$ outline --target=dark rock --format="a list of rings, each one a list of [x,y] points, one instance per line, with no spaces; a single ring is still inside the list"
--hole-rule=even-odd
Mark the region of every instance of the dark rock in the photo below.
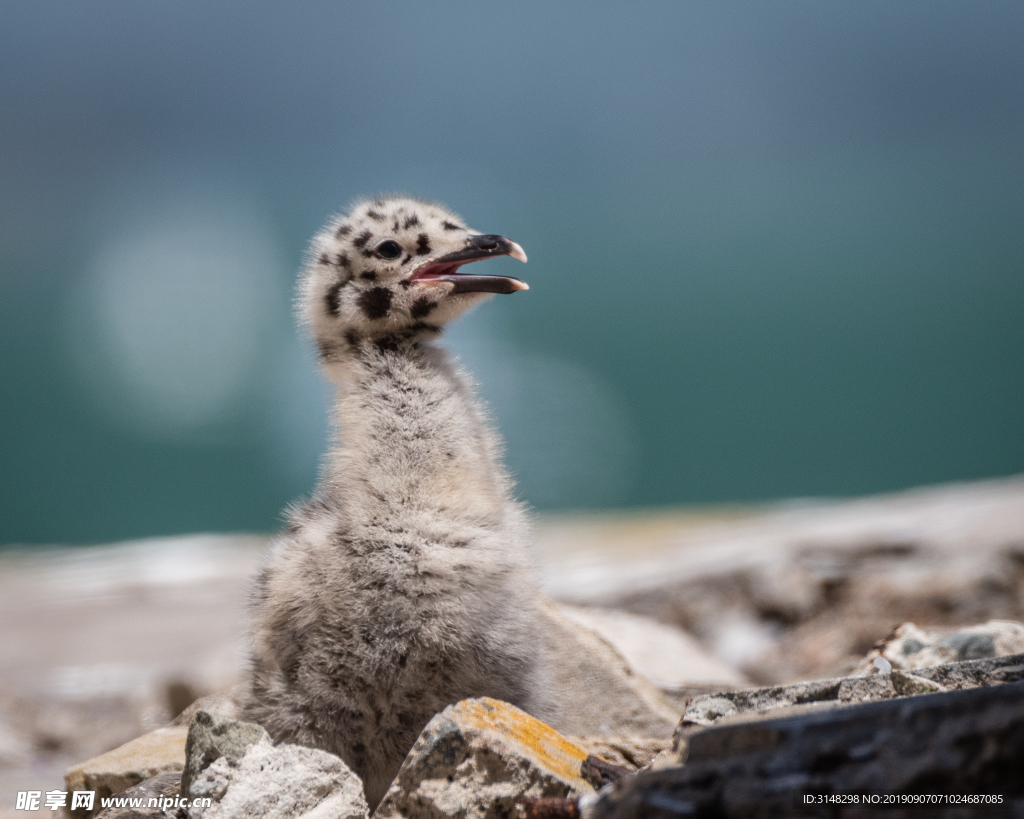
[[[989,659],[964,662],[951,663],[918,670],[914,672],[916,676],[926,678],[942,685],[947,689],[956,690],[1000,684],[1024,680],[1024,654],[1012,654]]]
[[[633,772],[627,768],[616,765],[594,755],[589,755],[583,762],[580,769],[580,776],[592,785],[596,790],[608,784],[619,784],[626,780]]]
[[[795,815],[838,815],[802,803],[802,794],[890,795],[941,794],[985,794],[1001,797],[1003,810],[1024,808],[1024,681],[1004,685],[867,703],[780,719],[769,719],[710,728],[690,736],[687,765],[641,772],[624,787],[602,797],[592,809],[592,819],[641,819],[675,816],[761,817]],[[863,815],[883,816],[873,807]],[[999,815],[989,806],[984,816]],[[956,815],[967,815],[960,806]],[[917,809],[912,815],[927,815]]]
[[[973,661],[953,663],[917,670],[913,674],[899,669],[864,677],[839,678],[721,693],[697,698],[689,705],[675,733],[673,750],[685,760],[687,740],[705,728],[723,721],[734,722],[784,716],[778,709],[799,713],[892,698],[997,685],[1024,680],[1024,653]]]
[[[520,804],[523,819],[580,819],[579,799],[564,797],[525,797]]]
[[[188,733],[185,750],[185,767],[181,777],[181,793],[189,795],[191,784],[200,773],[222,756],[235,763],[244,756],[248,748],[269,736],[262,726],[199,710],[194,714]]]

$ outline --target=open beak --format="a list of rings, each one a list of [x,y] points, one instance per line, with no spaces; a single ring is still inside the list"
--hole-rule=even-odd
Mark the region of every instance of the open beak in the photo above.
[[[510,256],[526,263],[527,257],[521,246],[505,237],[497,235],[473,235],[468,237],[466,246],[462,249],[429,261],[418,268],[409,281],[418,282],[444,281],[454,284],[453,294],[476,292],[507,293],[530,289],[525,282],[517,278],[506,276],[473,275],[460,272],[460,267],[468,263],[499,256]]]

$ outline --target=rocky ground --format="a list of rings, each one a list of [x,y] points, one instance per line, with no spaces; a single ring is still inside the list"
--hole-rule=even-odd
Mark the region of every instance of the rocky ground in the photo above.
[[[645,701],[651,727],[679,715],[688,699],[762,685],[895,670],[1023,651],[1024,628],[1000,623],[965,632],[961,627],[1024,619],[1024,479],[1019,478],[946,486],[843,502],[796,502],[755,509],[677,511],[552,518],[539,523],[537,556],[547,594],[560,605],[551,615],[568,636],[597,632],[593,658],[613,645],[629,667],[653,683]],[[247,583],[266,545],[265,537],[198,536],[87,548],[3,551],[0,555],[0,653],[4,658],[0,696],[0,816],[12,815],[16,791],[62,789],[64,770],[165,724],[198,696],[227,689],[238,679],[244,656],[244,612]],[[578,714],[574,747],[626,766],[649,761],[650,749],[610,740],[593,714]],[[915,623],[892,635],[895,625]]]

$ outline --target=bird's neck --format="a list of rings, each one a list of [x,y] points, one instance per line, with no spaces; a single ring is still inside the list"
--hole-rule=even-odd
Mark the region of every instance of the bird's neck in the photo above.
[[[471,386],[443,349],[420,333],[348,340],[346,354],[324,364],[338,388],[334,412],[337,439],[330,452],[321,491],[326,491],[353,513],[357,510],[368,519],[375,519],[378,512],[393,519],[398,509],[499,523],[510,498],[509,482],[499,462],[500,446],[472,392]]]

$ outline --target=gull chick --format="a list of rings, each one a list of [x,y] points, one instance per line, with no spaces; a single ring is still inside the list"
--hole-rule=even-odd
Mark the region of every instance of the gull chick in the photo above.
[[[253,657],[243,713],[267,728],[274,740],[320,748],[339,755],[362,778],[370,808],[378,804],[424,725],[447,705],[468,697],[489,696],[538,714],[547,700],[538,658],[537,587],[527,557],[528,524],[500,459],[500,442],[464,375],[437,341],[445,324],[492,295],[529,289],[525,283],[509,276],[471,275],[462,269],[466,264],[501,255],[527,261],[521,246],[502,236],[476,233],[444,207],[404,197],[362,202],[315,237],[300,290],[300,311],[318,347],[322,367],[338,388],[334,413],[336,434],[311,501],[291,511],[287,531],[277,541],[257,581],[252,612]]]

